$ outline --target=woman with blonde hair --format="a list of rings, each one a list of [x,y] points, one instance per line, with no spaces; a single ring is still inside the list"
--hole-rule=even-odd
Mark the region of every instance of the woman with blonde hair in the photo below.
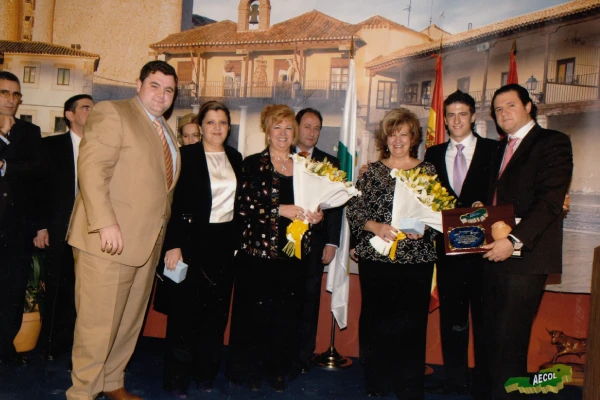
[[[189,113],[180,118],[179,122],[179,126],[177,132],[177,139],[180,146],[184,146],[196,143],[200,141],[201,137],[200,128],[198,122],[198,115],[191,113]]]
[[[267,377],[273,390],[281,392],[285,389],[285,377],[290,371],[293,362],[298,359],[302,316],[303,294],[311,234],[309,230],[302,240],[302,259],[288,256],[282,251],[287,242],[286,228],[295,218],[308,220],[310,224],[318,224],[323,218],[323,212],[312,213],[294,204],[293,179],[293,164],[290,158],[290,148],[297,142],[298,128],[293,110],[288,105],[267,105],[261,113],[261,127],[266,136],[266,149],[259,153],[247,157],[242,163],[242,187],[240,197],[239,219],[243,229],[241,249],[236,256],[235,290],[233,303],[227,375],[232,382],[247,382],[253,391],[259,390],[263,377]]]

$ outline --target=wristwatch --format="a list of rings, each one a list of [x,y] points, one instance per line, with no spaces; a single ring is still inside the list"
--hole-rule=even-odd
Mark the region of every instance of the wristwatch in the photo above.
[[[523,242],[522,242],[512,235],[508,235],[507,239],[512,243],[514,250],[521,250],[523,246]]]

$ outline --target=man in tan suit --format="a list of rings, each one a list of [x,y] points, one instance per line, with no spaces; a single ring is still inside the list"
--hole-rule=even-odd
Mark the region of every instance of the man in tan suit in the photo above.
[[[174,69],[163,61],[151,61],[142,68],[137,84],[137,96],[128,100],[99,102],[88,117],[78,159],[79,190],[69,230],[69,244],[74,247],[77,317],[74,337],[72,379],[73,385],[67,392],[67,399],[93,399],[101,392],[110,399],[122,400],[142,398],[124,390],[124,370],[133,352],[142,325],[170,211],[173,189],[179,174],[180,159],[175,136],[162,117],[172,104],[177,86],[177,77]]]

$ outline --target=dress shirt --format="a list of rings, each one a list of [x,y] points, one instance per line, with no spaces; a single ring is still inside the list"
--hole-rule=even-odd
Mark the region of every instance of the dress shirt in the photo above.
[[[448,178],[448,182],[453,186],[454,170],[454,162],[456,157],[457,151],[456,145],[460,143],[464,146],[462,153],[465,157],[467,166],[467,174],[474,155],[477,139],[471,132],[469,135],[460,142],[457,142],[450,137],[450,142],[446,151],[445,159]],[[456,188],[452,187],[453,191]]]
[[[71,130],[69,130],[69,132],[72,142],[73,147],[74,165],[75,176],[74,189],[75,197],[77,196],[78,192],[78,170],[77,164],[79,152],[79,148],[82,138],[80,137]]]
[[[173,142],[172,139],[163,123],[164,119],[162,116],[159,120],[161,123],[165,137],[171,153],[173,165],[173,180],[175,180],[177,169],[177,148]],[[142,107],[146,112],[152,123],[157,118],[150,113],[146,110],[143,104],[137,97]]]
[[[513,156],[522,141],[530,130],[535,126],[536,122],[533,120],[531,120],[517,131],[516,133],[512,135],[508,135],[508,138],[516,138],[517,140],[513,150]],[[499,171],[502,171],[503,165],[500,165],[500,167]]]
[[[308,158],[312,159],[314,147],[313,147],[306,151],[310,154],[309,155]],[[297,146],[295,146],[295,153],[299,153],[303,151]]]

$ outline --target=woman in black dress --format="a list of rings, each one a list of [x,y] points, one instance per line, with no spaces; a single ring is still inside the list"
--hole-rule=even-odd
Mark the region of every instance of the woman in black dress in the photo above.
[[[171,217],[167,230],[164,247],[166,251],[165,260],[168,269],[174,269],[179,259],[189,265],[186,279],[177,284],[163,277],[169,293],[167,307],[168,319],[163,387],[179,398],[184,398],[191,379],[195,381],[201,391],[212,391],[212,381],[218,372],[223,346],[223,336],[227,323],[231,296],[233,276],[232,267],[234,252],[239,246],[239,231],[236,227],[236,200],[240,184],[242,158],[239,152],[225,144],[230,128],[230,112],[223,104],[213,101],[204,104],[199,111],[198,119],[201,123],[202,142],[181,147],[181,175],[175,191]]]
[[[408,238],[398,242],[395,260],[380,254],[371,245],[369,240],[376,235],[389,242],[395,239],[397,230],[390,226],[396,180],[389,175],[393,168],[408,170],[420,167],[423,173],[436,174],[432,164],[422,162],[416,158],[416,151],[421,140],[420,126],[417,117],[407,109],[396,109],[387,113],[381,122],[376,138],[380,154],[380,161],[370,164],[367,170],[357,181],[356,187],[362,191],[362,196],[352,198],[347,207],[347,216],[352,232],[357,238],[356,254],[359,259],[359,273],[362,297],[362,305],[359,326],[360,354],[365,368],[367,395],[373,397],[382,396],[391,391],[400,399],[420,400],[424,399],[424,375],[426,344],[426,333],[433,264],[436,259],[434,244],[435,231],[426,227],[424,235],[407,234]]]
[[[272,388],[277,391],[283,391],[285,387],[285,377],[289,372],[293,362],[298,359],[302,315],[303,293],[307,268],[307,257],[311,234],[310,229],[304,236],[302,243],[302,260],[287,256],[282,250],[286,243],[286,228],[293,219],[306,217],[311,224],[318,224],[323,218],[323,212],[311,213],[294,204],[293,179],[293,164],[289,157],[291,146],[296,143],[298,131],[293,110],[285,105],[268,105],[261,112],[261,128],[266,134],[267,148],[260,153],[249,156],[243,161],[239,219],[244,229],[241,248],[235,259],[236,271],[227,374],[230,380],[237,382],[248,382],[252,390],[259,390],[263,376],[267,377]]]

